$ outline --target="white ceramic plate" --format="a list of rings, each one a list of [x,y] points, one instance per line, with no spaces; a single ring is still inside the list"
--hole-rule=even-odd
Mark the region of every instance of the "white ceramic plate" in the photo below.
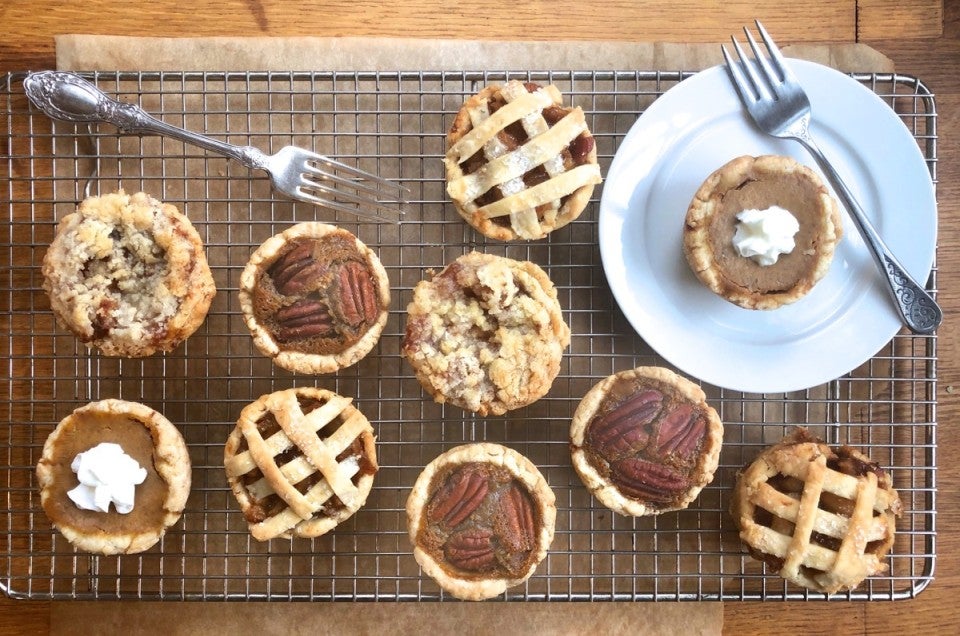
[[[714,67],[688,78],[657,99],[634,124],[618,150],[605,180],[599,215],[599,239],[604,270],[616,300],[635,330],[663,357],[683,371],[713,385],[746,392],[765,393],[793,391],[815,386],[843,375],[869,359],[894,336],[902,324],[864,243],[844,210],[844,235],[827,276],[801,301],[772,311],[752,311],[730,304],[703,286],[691,272],[682,253],[682,228],[687,208],[697,188],[712,171],[738,155],[785,154],[820,172],[811,156],[795,141],[775,139],[756,130],[743,109],[723,67]],[[914,138],[889,106],[854,79],[824,66],[797,60],[788,60],[810,97],[813,111],[812,134],[843,177],[895,255],[916,279],[925,282],[932,266],[937,232],[936,202],[930,175]]]

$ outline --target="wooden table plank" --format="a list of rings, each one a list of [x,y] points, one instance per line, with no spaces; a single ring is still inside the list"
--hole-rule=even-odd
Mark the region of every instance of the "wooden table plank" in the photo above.
[[[857,41],[868,42],[880,39],[907,38],[934,38],[942,35],[943,15],[943,0],[857,0]]]

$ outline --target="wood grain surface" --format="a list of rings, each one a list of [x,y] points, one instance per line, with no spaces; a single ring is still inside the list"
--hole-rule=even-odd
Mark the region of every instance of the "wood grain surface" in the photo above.
[[[946,634],[960,632],[960,429],[953,423],[960,418],[956,397],[960,390],[960,284],[960,42],[960,2],[912,0],[779,0],[718,2],[686,0],[616,0],[597,3],[563,0],[521,2],[482,0],[466,3],[445,0],[287,2],[283,0],[154,0],[150,2],[36,0],[29,2],[0,2],[0,72],[53,67],[55,34],[84,33],[163,36],[346,35],[489,39],[590,39],[631,41],[720,42],[758,16],[782,43],[864,41],[893,59],[899,72],[918,76],[935,92],[938,106],[939,298],[947,317],[938,335],[939,370],[938,401],[938,556],[935,582],[915,600],[889,603],[725,603],[724,631],[731,634],[760,633],[800,634],[809,633],[875,634],[908,632]],[[69,616],[69,604],[0,600],[0,633],[49,633],[52,616]],[[539,633],[568,633],[582,630],[596,608],[561,604],[537,615]],[[168,603],[171,617],[178,613],[178,603]],[[336,626],[318,625],[314,630],[324,632]],[[523,611],[518,611],[518,630],[523,627]],[[389,620],[390,608],[377,608]],[[423,607],[424,612],[444,611],[436,607]]]

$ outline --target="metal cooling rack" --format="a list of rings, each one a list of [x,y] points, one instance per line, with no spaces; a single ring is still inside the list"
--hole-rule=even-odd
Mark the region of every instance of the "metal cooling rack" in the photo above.
[[[895,599],[916,596],[932,579],[935,559],[936,337],[898,335],[871,360],[846,376],[806,391],[760,396],[704,387],[727,427],[716,479],[687,510],[639,520],[618,517],[592,500],[570,466],[567,436],[569,419],[581,396],[602,376],[639,365],[665,364],[633,331],[616,307],[600,265],[596,221],[600,188],[582,218],[543,241],[515,245],[483,240],[455,215],[445,195],[442,162],[445,132],[462,101],[483,85],[507,76],[557,84],[571,102],[585,108],[604,170],[633,122],[653,100],[687,75],[679,72],[526,73],[111,73],[88,76],[106,90],[141,104],[167,121],[267,150],[298,143],[403,182],[412,190],[411,221],[398,226],[364,223],[272,197],[267,180],[227,161],[165,139],[120,137],[109,127],[88,129],[54,123],[27,106],[19,75],[8,76],[0,91],[4,221],[0,228],[0,350],[8,372],[0,381],[0,584],[11,597],[70,599],[430,600],[446,598],[414,562],[405,527],[404,503],[422,467],[444,450],[467,441],[488,440],[510,445],[537,463],[558,497],[557,534],[549,554],[528,583],[506,592],[507,600],[704,600],[824,598],[788,585],[744,553],[726,510],[736,471],[796,424],[805,424],[832,443],[851,443],[891,470],[905,507],[887,575],[870,578],[856,590],[833,599]],[[57,222],[88,194],[143,189],[184,209],[203,235],[219,292],[204,325],[176,352],[143,360],[115,360],[89,352],[55,323],[41,284],[40,264]],[[504,417],[479,418],[427,399],[398,352],[411,290],[430,267],[436,269],[473,248],[538,263],[549,271],[574,336],[553,389],[542,401]],[[52,528],[41,509],[32,473],[45,439],[61,418],[83,403],[109,397],[143,401],[179,425],[190,447],[194,485],[185,513],[158,546],[141,555],[109,557],[79,554]],[[352,397],[377,428],[380,472],[366,507],[326,536],[311,540],[253,541],[224,478],[222,446],[242,407],[265,392],[314,383]],[[332,376],[309,377],[289,375],[255,352],[236,301],[239,276],[253,248],[290,224],[315,219],[341,224],[379,252],[394,291],[390,318],[379,346],[363,361]],[[895,109],[914,134],[936,183],[936,116],[933,97],[919,80],[898,75],[856,76]]]

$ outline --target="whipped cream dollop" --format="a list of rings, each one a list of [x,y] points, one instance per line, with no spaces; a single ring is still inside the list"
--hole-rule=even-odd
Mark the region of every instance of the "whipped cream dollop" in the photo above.
[[[107,512],[112,502],[118,513],[125,514],[131,512],[134,506],[135,486],[144,482],[147,472],[116,443],[101,443],[96,446],[77,455],[71,464],[71,468],[77,475],[81,484],[67,493],[70,498],[80,509]]]
[[[746,209],[736,215],[738,221],[732,243],[741,257],[750,258],[762,266],[769,266],[776,263],[780,255],[792,252],[795,247],[795,236],[799,229],[799,224],[796,218],[787,210],[778,206],[772,206],[765,209]]]

